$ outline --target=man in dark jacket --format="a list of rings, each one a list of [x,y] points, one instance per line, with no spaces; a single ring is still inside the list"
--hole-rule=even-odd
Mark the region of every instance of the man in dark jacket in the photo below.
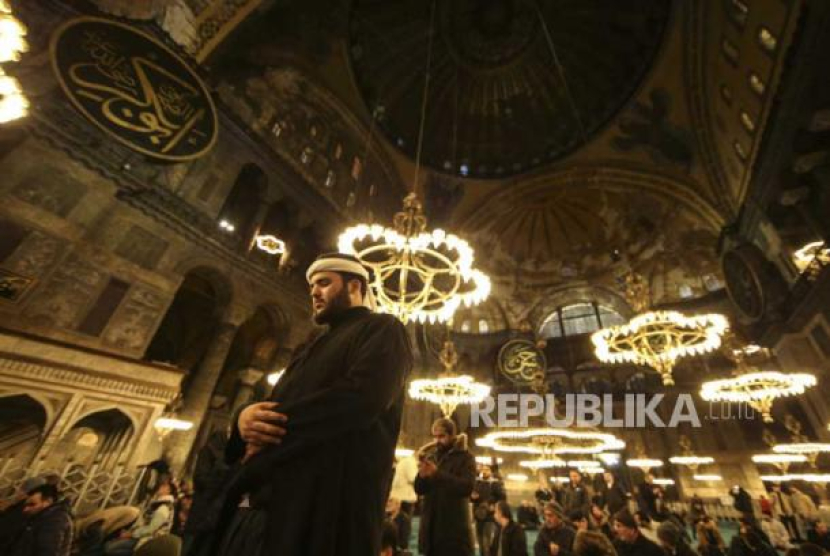
[[[614,541],[614,546],[619,556],[665,556],[663,549],[658,545],[644,536],[640,531],[634,516],[626,509],[618,512],[614,516],[614,529],[616,537]]]
[[[655,519],[659,514],[657,504],[661,487],[654,484],[654,477],[649,472],[644,476],[644,480],[638,487],[638,504],[641,510],[645,512],[650,519]]]
[[[27,518],[24,509],[29,493],[46,482],[41,478],[29,478],[24,481],[10,500],[0,502],[4,506],[0,510],[0,554],[7,554],[11,549],[12,544],[17,540],[26,526]]]
[[[399,432],[407,377],[413,361],[406,327],[392,315],[373,313],[374,299],[368,287],[369,273],[354,257],[338,254],[320,256],[307,271],[315,323],[329,327],[295,356],[271,394],[269,402],[255,403],[241,410],[234,424],[227,451],[228,460],[243,463],[230,479],[218,521],[219,553],[225,556],[308,556],[362,556],[379,554],[385,504],[391,482],[395,447]]]
[[[472,520],[469,499],[474,487],[476,471],[474,456],[467,450],[466,435],[457,435],[455,423],[448,419],[439,419],[432,425],[432,434],[435,441],[419,450],[419,471],[414,483],[414,488],[419,497],[423,495],[419,536],[419,551],[426,556],[473,556],[473,535],[471,525]]]
[[[489,555],[489,547],[494,537],[496,529],[496,522],[494,516],[495,506],[498,502],[506,499],[503,483],[500,479],[493,477],[490,466],[484,465],[481,471],[481,476],[476,480],[474,490],[471,496],[473,503],[473,514],[475,521],[475,530],[481,556]]]
[[[612,516],[627,506],[627,498],[625,490],[620,486],[612,472],[607,471],[603,473],[603,479],[599,486],[599,491],[597,497],[597,504],[608,511]]]
[[[567,525],[561,506],[553,501],[544,506],[543,514],[544,522],[534,545],[534,556],[571,556],[575,534],[574,529]]]
[[[69,556],[72,544],[73,528],[68,504],[64,501],[59,501],[59,494],[55,486],[46,484],[36,488],[31,491],[25,503],[23,511],[27,519],[26,527],[14,543],[9,556]]]
[[[573,512],[579,511],[586,515],[589,510],[591,497],[586,485],[583,482],[581,473],[576,470],[569,471],[570,482],[563,488],[562,499],[562,508],[565,514],[568,515]]]
[[[495,520],[499,526],[499,530],[490,548],[489,556],[527,556],[527,543],[524,529],[513,520],[512,511],[509,505],[506,501],[502,500],[497,503],[495,509]]]

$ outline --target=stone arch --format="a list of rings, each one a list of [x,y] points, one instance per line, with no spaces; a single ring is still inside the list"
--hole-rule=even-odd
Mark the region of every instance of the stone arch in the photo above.
[[[214,392],[228,396],[233,394],[239,373],[244,370],[251,369],[269,373],[284,355],[285,344],[289,337],[290,328],[288,318],[279,305],[271,301],[259,305],[245,322],[241,324],[235,335],[224,363],[222,371]]]
[[[27,392],[0,393],[0,456],[14,455],[17,462],[24,465],[34,456],[53,418],[49,402],[36,394],[31,394]]]
[[[144,359],[172,364],[186,370],[192,370],[198,365],[205,353],[228,307],[233,301],[233,289],[231,281],[220,271],[213,267],[200,264],[193,264],[183,272],[184,278],[167,310],[146,350]]]
[[[268,187],[268,177],[264,170],[257,163],[249,162],[241,166],[233,183],[218,214],[219,223],[224,221],[234,226],[232,230],[225,229],[236,236],[246,245],[251,241],[257,225],[256,218],[260,205],[264,201]]]
[[[49,452],[46,465],[52,468],[58,468],[69,462],[82,467],[89,467],[93,462],[98,463],[101,469],[110,469],[123,462],[130,452],[139,431],[139,424],[133,415],[114,404],[107,404],[102,406],[90,407],[78,415]]]

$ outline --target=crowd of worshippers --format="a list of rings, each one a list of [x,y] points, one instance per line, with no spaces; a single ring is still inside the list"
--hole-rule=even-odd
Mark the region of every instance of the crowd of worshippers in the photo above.
[[[129,556],[133,554],[158,554],[175,556],[181,553],[181,540],[184,536],[193,497],[188,484],[180,484],[168,475],[156,475],[154,484],[145,483],[139,496],[143,500],[138,506],[117,506],[90,512],[78,517],[73,509],[75,500],[61,490],[61,477],[55,473],[26,479],[12,494],[0,501],[0,556]],[[146,546],[142,553],[138,550]]]
[[[459,434],[452,420],[440,419],[432,426],[433,440],[413,456],[397,459],[387,505],[380,556],[413,556],[410,546],[413,518],[419,517],[418,553],[427,556],[652,556],[727,556],[826,555],[830,549],[830,533],[813,499],[797,488],[776,485],[754,505],[748,491],[736,486],[729,492],[739,513],[738,532],[727,545],[700,497],[692,496],[684,516],[670,511],[664,490],[647,473],[642,483],[628,490],[609,471],[590,480],[571,469],[568,484],[539,487],[533,501],[523,500],[515,509],[510,503],[496,463],[479,465],[467,447],[466,434]],[[132,555],[209,556],[211,552],[208,511],[220,494],[230,468],[224,455],[228,434],[224,431],[213,433],[198,453],[192,483],[178,483],[162,464],[144,490],[149,492],[140,507],[113,507],[79,518],[72,515],[72,500],[60,494],[60,477],[52,475],[25,480],[14,495],[0,503],[0,556],[128,556]],[[536,531],[535,541],[529,547],[527,531]]]
[[[825,520],[812,498],[794,486],[773,485],[768,496],[761,496],[756,507],[746,489],[736,486],[729,491],[738,516],[738,531],[728,543],[722,538],[717,519],[707,514],[703,499],[693,495],[684,514],[671,511],[664,488],[654,483],[654,477],[646,472],[641,483],[626,489],[610,471],[586,480],[578,470],[570,470],[567,484],[539,487],[533,501],[523,500],[515,509],[510,503],[496,463],[478,465],[466,445],[466,435],[457,433],[454,422],[441,418],[431,427],[434,440],[411,457],[398,459],[387,509],[383,556],[408,555],[413,517],[420,515],[418,553],[428,556],[559,556],[726,556],[824,555],[830,551],[830,534]],[[536,531],[535,541],[529,547],[527,531]]]

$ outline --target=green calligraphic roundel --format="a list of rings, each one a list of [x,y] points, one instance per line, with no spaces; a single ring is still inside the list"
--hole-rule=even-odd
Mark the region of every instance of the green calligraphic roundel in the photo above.
[[[537,348],[532,341],[521,339],[513,339],[504,344],[498,353],[498,365],[501,373],[516,384],[529,384],[544,379],[546,367],[546,359],[543,351]]]
[[[183,161],[199,157],[212,147],[217,138],[217,115],[212,99],[201,80],[178,55],[152,36],[128,25],[102,18],[82,17],[65,22],[52,36],[51,53],[53,68],[63,90],[77,109],[87,118],[106,133],[127,146],[150,157],[171,161]]]

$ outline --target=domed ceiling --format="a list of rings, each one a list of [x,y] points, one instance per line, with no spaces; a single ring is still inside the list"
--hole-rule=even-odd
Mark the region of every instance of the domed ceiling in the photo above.
[[[696,277],[718,272],[715,250],[719,225],[715,216],[701,211],[690,202],[665,195],[663,182],[649,183],[635,175],[609,170],[593,176],[588,172],[564,172],[515,185],[492,197],[477,208],[461,226],[465,233],[488,256],[480,263],[491,275],[504,277],[520,272],[524,284],[551,285],[576,280],[603,281],[620,261],[627,261],[648,275],[664,266],[671,269],[679,283],[701,279]]]
[[[481,178],[498,178],[525,172],[563,157],[601,128],[629,99],[652,64],[661,43],[671,8],[669,0],[630,0],[622,3],[605,0],[561,0],[556,2],[529,0],[440,0],[436,8],[422,158],[422,162],[436,170]],[[355,0],[350,17],[349,42],[352,70],[361,93],[389,140],[409,156],[415,158],[423,97],[432,3],[424,0]]]

